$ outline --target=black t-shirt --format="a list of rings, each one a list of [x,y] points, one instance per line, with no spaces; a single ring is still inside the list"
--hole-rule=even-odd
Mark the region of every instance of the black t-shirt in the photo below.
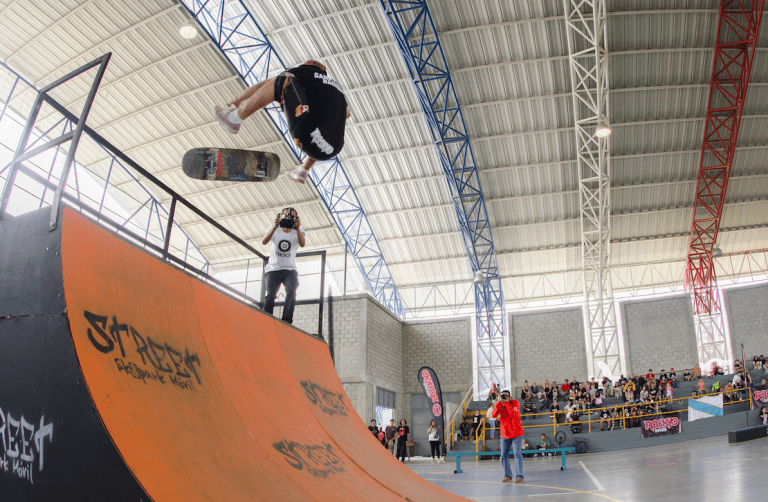
[[[375,426],[368,426],[368,430],[375,436],[377,436],[378,432],[378,428]]]
[[[482,417],[478,415],[473,415],[473,424],[475,425],[479,425],[480,422]]]
[[[403,439],[407,441],[410,430],[408,426],[407,425],[405,426],[401,426],[398,428],[397,435],[402,441]]]
[[[662,373],[659,378],[660,381],[662,382],[666,382],[668,378],[666,374]]]
[[[611,417],[610,413],[606,410],[605,410],[600,413],[600,418],[603,419],[608,419]]]
[[[344,94],[339,85],[324,73],[319,67],[312,65],[301,65],[287,70],[292,74],[303,90],[309,108],[308,112],[296,118],[293,111],[299,102],[297,97],[289,86],[284,93],[285,114],[292,136],[301,140],[303,150],[311,156],[320,160],[326,160],[337,154],[343,146],[344,139],[347,103]]]
[[[655,399],[658,395],[658,389],[654,387],[655,388],[653,388],[649,390],[649,394],[651,397]]]

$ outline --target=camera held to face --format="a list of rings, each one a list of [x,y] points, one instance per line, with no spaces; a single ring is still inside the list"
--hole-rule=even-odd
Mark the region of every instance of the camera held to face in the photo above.
[[[286,228],[290,229],[294,228],[296,216],[290,213],[288,214],[283,214],[277,215],[280,217],[280,221],[279,226],[282,228]]]

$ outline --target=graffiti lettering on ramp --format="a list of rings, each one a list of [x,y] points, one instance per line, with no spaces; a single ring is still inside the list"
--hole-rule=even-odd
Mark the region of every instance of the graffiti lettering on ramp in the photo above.
[[[342,394],[331,391],[309,381],[302,381],[301,384],[305,391],[306,396],[313,404],[318,405],[323,412],[329,415],[338,415],[347,416],[346,406],[343,400]]]
[[[18,420],[14,419],[10,411],[5,414],[0,406],[0,472],[17,476],[34,484],[34,469],[37,465],[38,472],[42,472],[44,467],[44,448],[46,440],[52,441],[53,435],[53,427],[52,423],[46,424],[42,415],[37,430],[35,424],[27,422],[23,414]],[[37,452],[38,461],[35,462]]]
[[[145,383],[170,384],[185,390],[196,391],[195,384],[202,385],[200,377],[195,366],[200,367],[199,357],[195,354],[190,354],[187,348],[183,352],[167,343],[162,343],[149,336],[145,336],[132,326],[118,322],[117,317],[113,315],[108,328],[109,317],[95,314],[84,310],[84,316],[91,326],[87,331],[88,338],[97,351],[108,354],[119,348],[121,357],[115,357],[114,362],[119,372]]]
[[[341,473],[346,471],[343,462],[335,452],[331,444],[326,443],[319,445],[307,445],[289,441],[282,441],[273,445],[276,450],[285,456],[285,458],[289,465],[298,470],[304,470],[314,476],[321,478],[327,478],[334,473]]]

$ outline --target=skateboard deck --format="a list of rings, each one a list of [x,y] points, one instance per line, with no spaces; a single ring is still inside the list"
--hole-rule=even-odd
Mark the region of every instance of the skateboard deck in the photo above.
[[[265,152],[245,150],[216,148],[197,148],[187,151],[184,155],[182,161],[182,168],[185,174],[192,178],[204,180],[247,182],[267,182],[275,180],[280,172],[280,159],[276,154]]]

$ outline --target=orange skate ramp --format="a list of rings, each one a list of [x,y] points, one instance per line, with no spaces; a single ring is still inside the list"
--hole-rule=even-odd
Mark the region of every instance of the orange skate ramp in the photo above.
[[[407,500],[416,501],[463,500],[419,478],[393,458],[375,441],[354,411],[341,386],[324,343],[239,302],[120,239],[66,208],[61,227],[61,255],[65,298],[72,339],[84,379],[104,425],[121,456],[146,493],[156,502],[181,500],[240,501],[286,501]]]

